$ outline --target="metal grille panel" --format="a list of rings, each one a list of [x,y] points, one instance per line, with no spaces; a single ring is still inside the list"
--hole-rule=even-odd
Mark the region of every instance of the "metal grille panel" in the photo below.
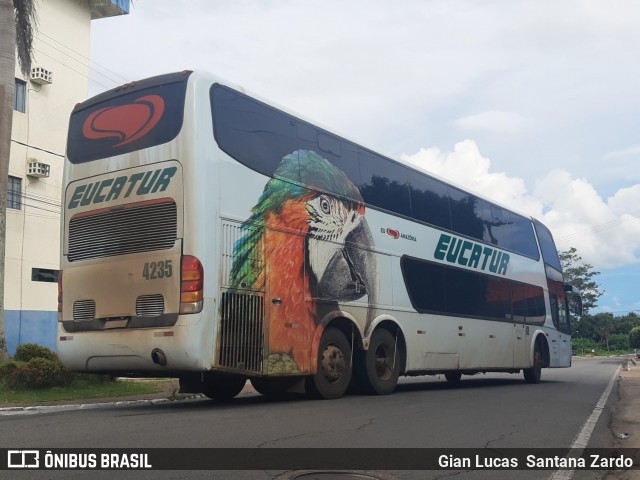
[[[69,260],[74,261],[114,256],[149,251],[168,249],[174,246],[177,235],[177,210],[175,202],[165,202],[138,206],[116,210],[104,211],[91,215],[81,216],[71,219],[69,225]]]
[[[90,320],[94,319],[96,314],[96,305],[94,300],[82,300],[74,302],[73,309],[73,318],[75,321]]]
[[[236,255],[235,251],[240,241],[245,241],[253,243],[253,248],[247,250],[251,253],[246,253],[242,260],[250,265],[256,271],[264,270],[264,243],[263,236],[258,234],[259,230],[236,224],[222,223],[222,261],[221,265],[222,279],[222,287],[228,287],[241,288],[249,290],[264,291],[264,282],[258,285],[232,285],[232,274],[233,262]],[[258,279],[263,277],[258,275]]]
[[[152,295],[145,295],[139,296],[136,300],[136,315],[139,317],[154,317],[161,316],[164,312],[164,297],[160,294],[154,294]]]
[[[251,294],[228,291],[222,293],[222,305],[220,335],[220,365],[249,372],[262,373],[264,350],[263,317],[264,319],[264,297],[260,294],[249,293]]]

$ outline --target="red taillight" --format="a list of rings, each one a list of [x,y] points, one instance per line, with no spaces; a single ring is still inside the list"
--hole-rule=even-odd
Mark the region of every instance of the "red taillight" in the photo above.
[[[62,312],[63,292],[62,287],[62,283],[63,271],[61,270],[59,271],[58,280],[58,312],[60,313]]]
[[[203,291],[204,279],[202,263],[195,256],[186,255],[182,257],[181,268],[181,313],[196,313],[202,310]]]

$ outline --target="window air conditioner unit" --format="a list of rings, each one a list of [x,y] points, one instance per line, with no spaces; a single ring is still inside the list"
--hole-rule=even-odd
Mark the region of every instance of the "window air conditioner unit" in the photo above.
[[[42,178],[50,177],[50,165],[40,162],[34,159],[29,159],[27,166],[27,176]]]
[[[48,70],[41,67],[33,67],[31,71],[30,77],[30,81],[41,85],[50,84],[52,83],[52,71]]]

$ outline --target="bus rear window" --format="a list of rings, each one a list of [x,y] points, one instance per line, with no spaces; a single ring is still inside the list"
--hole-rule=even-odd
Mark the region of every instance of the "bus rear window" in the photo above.
[[[132,152],[168,142],[175,138],[182,126],[186,87],[189,72],[158,76],[111,90],[79,104],[71,114],[67,147],[67,157],[72,164],[78,164]]]

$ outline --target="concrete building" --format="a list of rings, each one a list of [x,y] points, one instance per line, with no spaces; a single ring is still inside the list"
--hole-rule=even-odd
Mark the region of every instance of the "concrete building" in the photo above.
[[[69,116],[75,104],[87,99],[89,80],[90,30],[92,20],[126,14],[129,10],[129,0],[38,0],[37,5],[38,25],[34,40],[34,55],[32,72],[29,78],[24,78],[16,67],[16,98],[14,108],[8,191],[5,287],[5,326],[9,356],[13,354],[19,343],[36,343],[55,349],[57,321],[57,281],[59,270],[62,176]]]

